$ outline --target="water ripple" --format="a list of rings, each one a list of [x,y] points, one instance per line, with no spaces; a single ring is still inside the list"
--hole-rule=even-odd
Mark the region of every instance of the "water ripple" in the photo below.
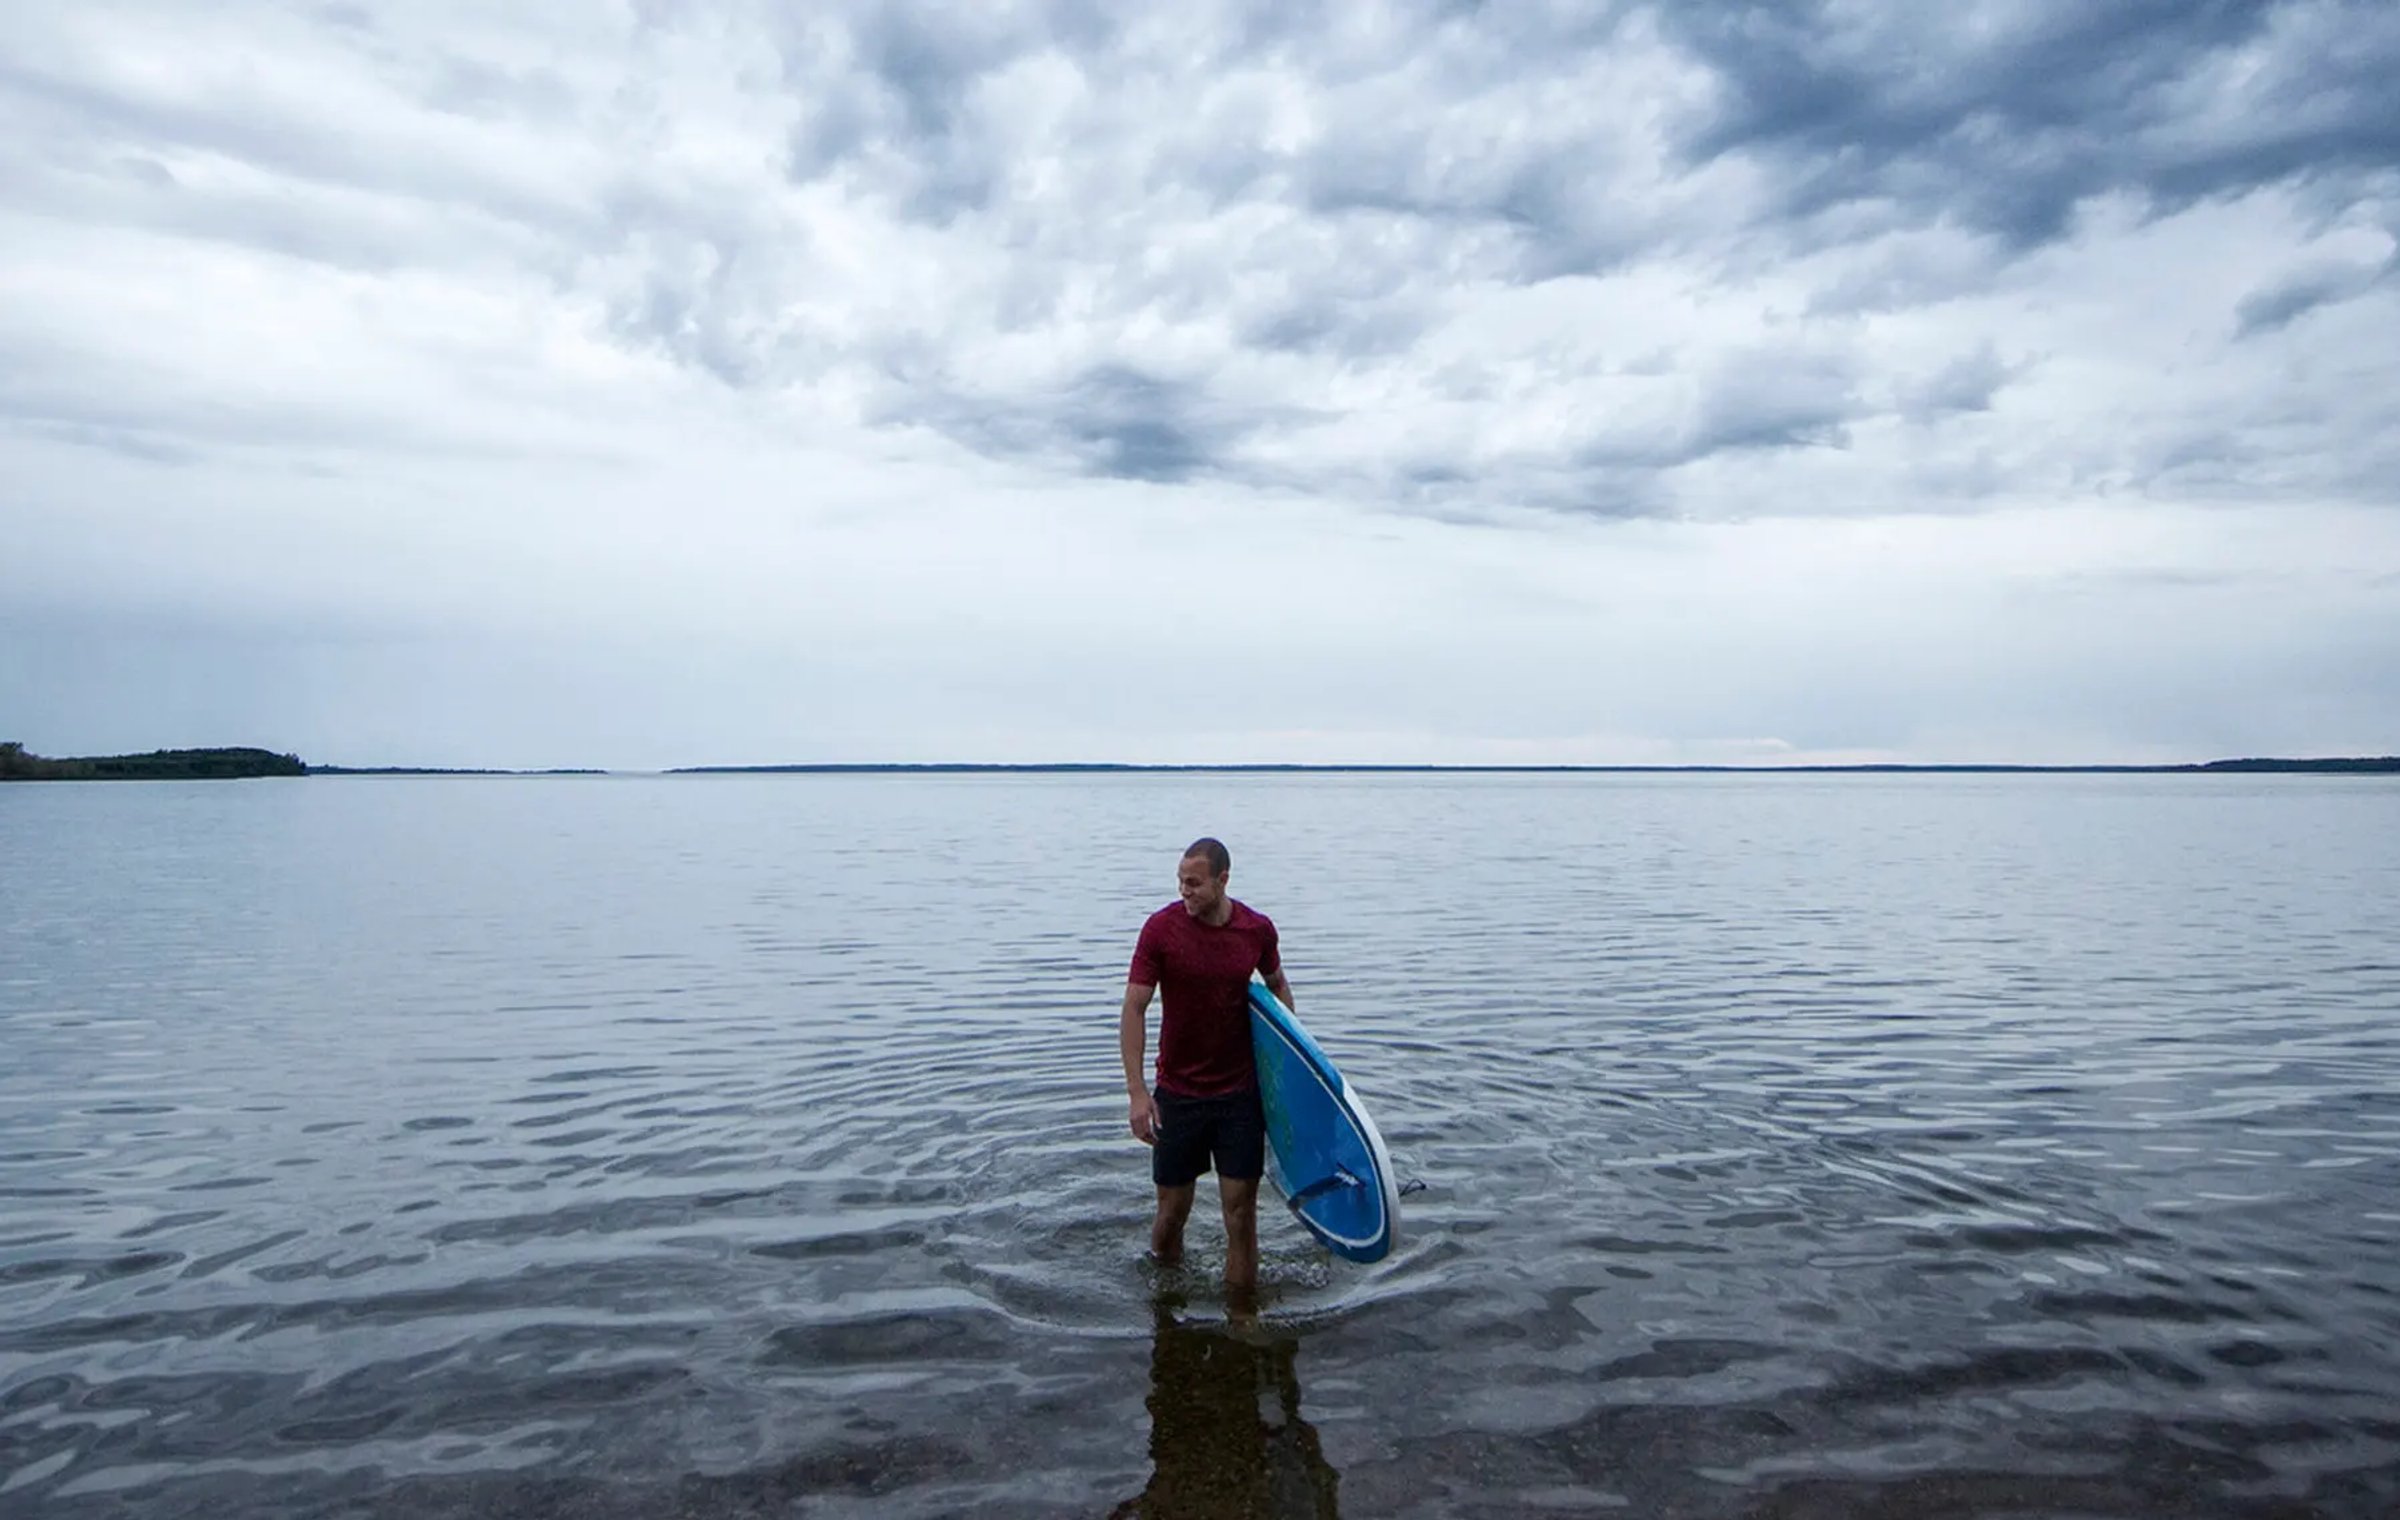
[[[19,789],[0,813],[0,846],[33,893],[0,935],[0,1512],[57,1515],[575,1514],[1280,1512],[1262,1495],[1359,1514],[2388,1514],[2400,1496],[2400,979],[2378,911],[2400,885],[2400,790],[2378,783],[1948,778],[984,778],[388,783]],[[1182,1267],[1145,1264],[1146,1154],[1124,1136],[1113,1017],[1131,939],[1185,836],[1205,828],[1237,840],[1237,891],[1277,915],[1306,1013],[1372,1101],[1415,1194],[1400,1250],[1371,1269],[1334,1263],[1281,1217],[1265,1220],[1262,1321],[1229,1319],[1206,1206]]]

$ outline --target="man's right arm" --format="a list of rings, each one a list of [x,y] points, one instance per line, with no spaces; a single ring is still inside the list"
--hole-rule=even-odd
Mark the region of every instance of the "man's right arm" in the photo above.
[[[1155,1142],[1159,1121],[1156,1106],[1144,1078],[1147,1010],[1156,990],[1154,984],[1129,981],[1126,987],[1120,1017],[1120,1044],[1129,1108],[1129,1124],[1133,1135],[1147,1145]]]

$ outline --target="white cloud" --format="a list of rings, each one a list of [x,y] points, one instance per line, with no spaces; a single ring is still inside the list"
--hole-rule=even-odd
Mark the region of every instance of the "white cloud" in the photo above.
[[[729,4],[637,16],[111,5],[13,12],[0,29],[0,478],[0,723],[53,750],[253,737],[331,759],[645,764],[810,758],[1701,759],[1730,755],[2092,759],[2399,745],[2391,481],[2400,478],[2400,169],[2344,73],[2304,117],[2262,134],[2225,103],[2280,91],[2328,48],[2383,49],[2292,3],[2254,30],[2127,32],[2160,63],[2039,89],[2073,18],[2002,30],[1894,96],[1878,95],[1871,34],[1802,18],[1780,65],[1699,28],[1704,9],[1599,19],[1356,14],[1321,32],[1246,11],[808,10]],[[1951,111],[2042,116],[2023,202],[1992,200],[1990,149]],[[1794,67],[1847,75],[1847,91],[1776,97]]]

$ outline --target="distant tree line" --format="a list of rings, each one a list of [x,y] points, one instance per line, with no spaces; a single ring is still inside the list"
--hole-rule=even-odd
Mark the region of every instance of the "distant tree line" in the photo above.
[[[2204,771],[2282,773],[2286,772],[2387,774],[2400,771],[2400,756],[2307,759],[2242,758],[2213,761],[2194,768]]]
[[[90,757],[48,758],[29,753],[20,742],[0,742],[0,780],[215,779],[308,775],[308,767],[296,755],[251,748],[160,750],[144,754]]]

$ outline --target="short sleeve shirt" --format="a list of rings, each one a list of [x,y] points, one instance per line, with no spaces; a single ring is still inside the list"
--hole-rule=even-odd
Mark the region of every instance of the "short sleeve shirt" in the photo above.
[[[1242,1093],[1255,1085],[1247,990],[1253,972],[1270,979],[1281,971],[1277,930],[1267,917],[1234,900],[1227,923],[1211,926],[1192,916],[1179,901],[1152,914],[1141,928],[1128,980],[1159,987],[1163,1003],[1156,1075],[1159,1087],[1181,1096],[1210,1097]]]

